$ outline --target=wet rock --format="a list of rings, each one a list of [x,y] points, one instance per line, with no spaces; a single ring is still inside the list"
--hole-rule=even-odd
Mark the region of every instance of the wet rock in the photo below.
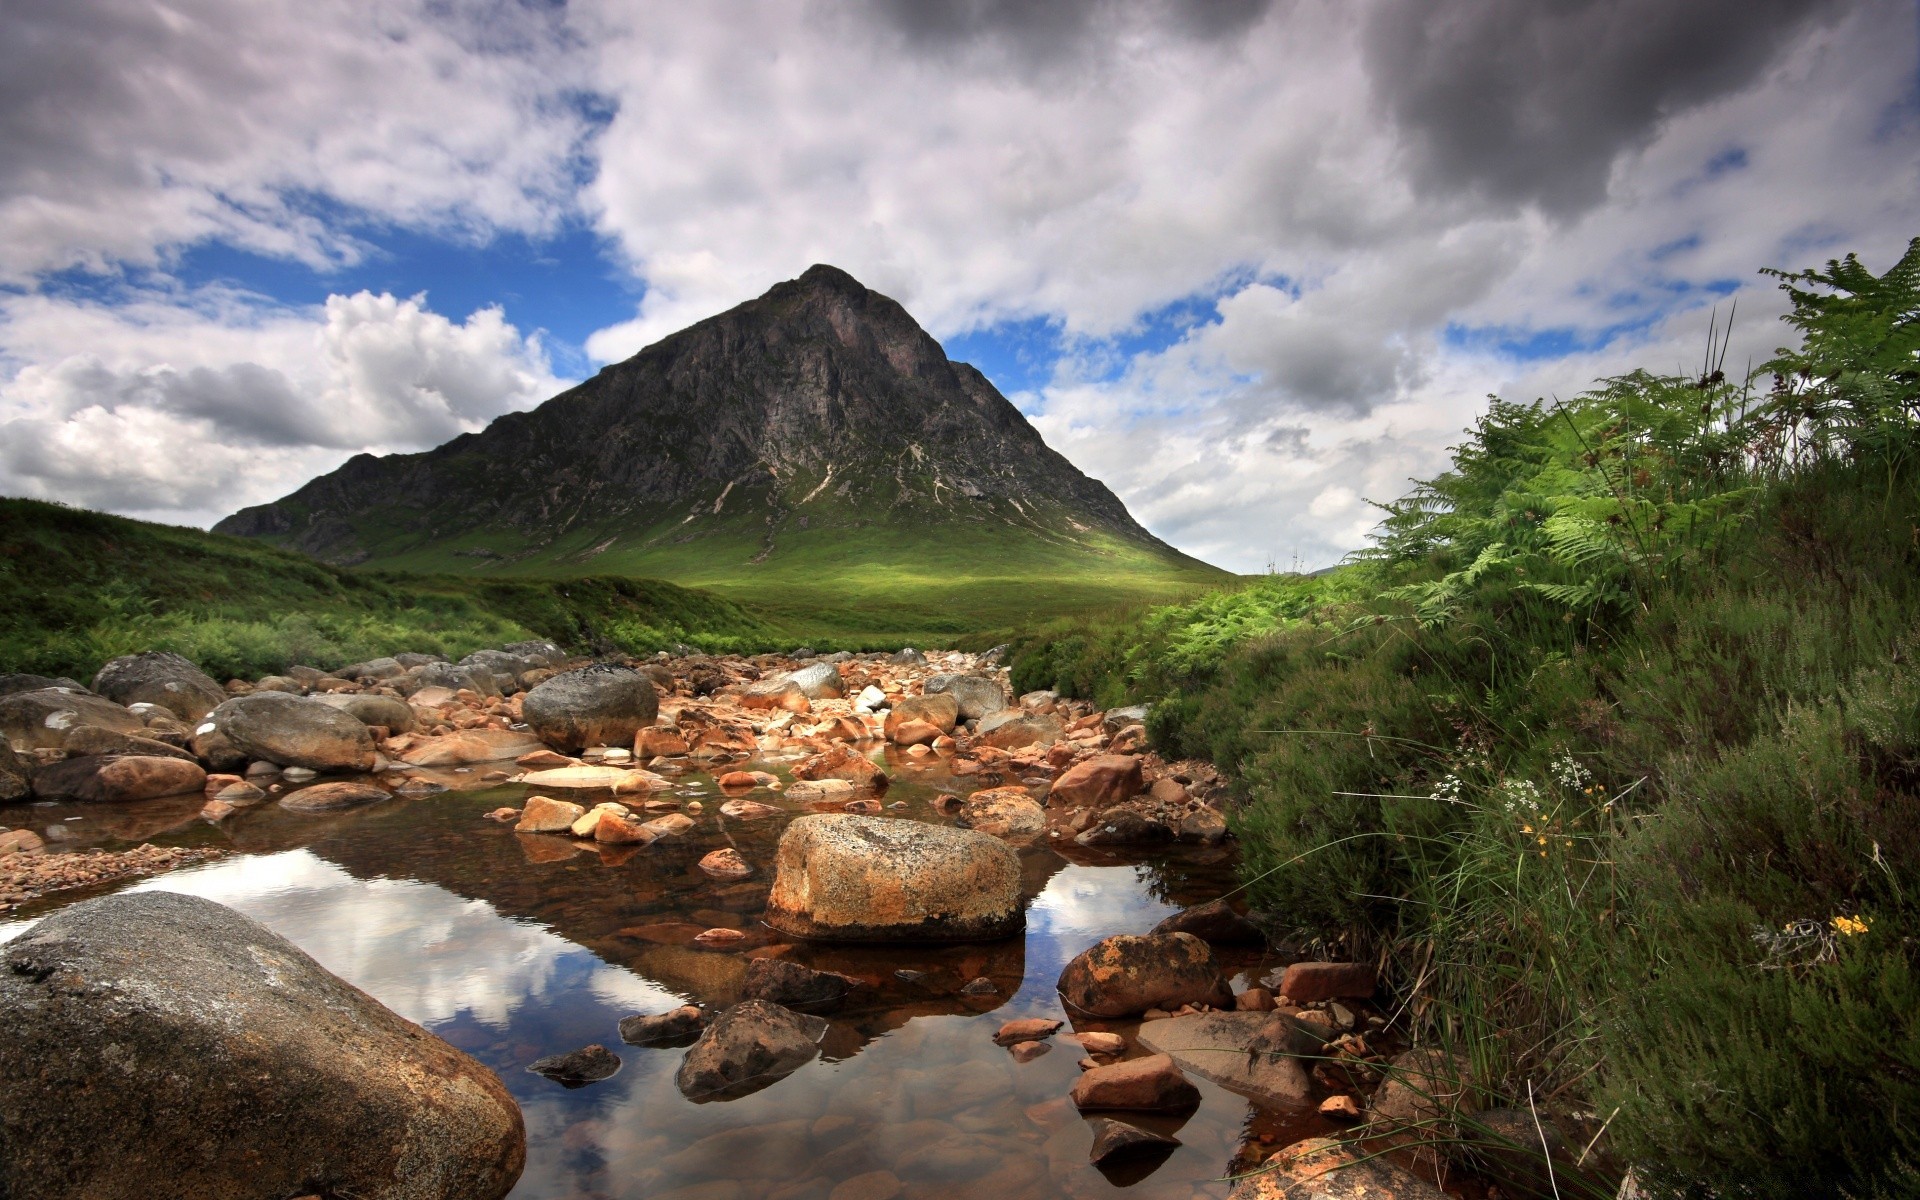
[[[404,701],[395,697],[368,693],[353,694],[338,693],[314,697],[320,702],[348,714],[365,725],[383,727],[393,734],[409,732],[414,728],[415,720],[414,709]]]
[[[957,702],[960,717],[965,720],[975,721],[1008,708],[1010,703],[1005,691],[998,679],[987,675],[965,674],[934,675],[924,684],[924,692],[929,695],[940,694],[952,695]]]
[[[1031,797],[1024,788],[1013,786],[975,792],[962,802],[956,821],[962,828],[968,828],[1010,841],[1024,841],[1032,839],[1044,831],[1046,824],[1045,811]]]
[[[647,823],[638,822],[627,813],[603,810],[593,829],[592,836],[596,842],[613,845],[647,845],[657,840],[660,835]]]
[[[1228,1195],[1228,1200],[1445,1200],[1447,1193],[1386,1158],[1347,1148],[1334,1139],[1320,1138],[1299,1142],[1280,1151],[1267,1161],[1268,1170],[1239,1179]]]
[[[1253,945],[1265,943],[1265,936],[1250,920],[1233,910],[1225,900],[1217,900],[1185,909],[1162,920],[1150,931],[1155,934],[1190,933],[1213,945]]]
[[[943,735],[938,726],[923,720],[910,720],[890,723],[887,733],[889,738],[894,744],[912,749],[915,754],[924,753],[926,748]]]
[[[1034,1060],[1049,1052],[1050,1046],[1043,1042],[1035,1041],[1021,1041],[1008,1047],[1012,1056],[1016,1062],[1023,1064]]]
[[[152,738],[115,732],[92,726],[82,726],[69,732],[64,749],[69,757],[104,756],[151,756],[179,758],[192,761],[195,757],[190,752]]]
[[[200,791],[205,787],[206,773],[196,762],[174,757],[132,756],[75,758],[44,767],[33,775],[33,791],[40,799],[119,803]]]
[[[789,800],[811,803],[818,802],[837,802],[851,795],[856,789],[854,784],[847,780],[839,779],[824,779],[820,780],[796,782],[788,788],[786,794]]]
[[[733,1098],[766,1087],[810,1061],[818,1053],[818,1041],[827,1026],[822,1018],[804,1015],[765,1000],[746,1000],[721,1012],[688,1051],[675,1075],[676,1086],[689,1100],[700,1101]]]
[[[1385,1071],[1386,1077],[1369,1104],[1371,1120],[1389,1126],[1409,1126],[1448,1136],[1457,1114],[1474,1112],[1477,1104],[1467,1083],[1471,1065],[1461,1056],[1431,1048],[1408,1051],[1394,1058]]]
[[[568,1053],[541,1058],[529,1065],[526,1070],[559,1083],[568,1088],[577,1088],[612,1077],[621,1067],[621,1059],[602,1045],[591,1044]]]
[[[1291,1054],[1266,1052],[1250,1045],[1269,1020],[1264,1013],[1216,1012],[1172,1017],[1143,1025],[1138,1036],[1141,1046],[1173,1057],[1184,1069],[1268,1104],[1285,1106],[1305,1104],[1313,1092],[1305,1067]]]
[[[0,832],[0,857],[17,853],[30,854],[40,852],[45,846],[44,840],[31,830],[19,829]]]
[[[1175,827],[1176,838],[1183,842],[1211,845],[1219,843],[1228,836],[1229,830],[1225,819],[1218,811],[1202,806],[1193,809],[1180,817]]]
[[[1088,807],[1099,812],[1126,801],[1142,789],[1142,765],[1139,757],[1130,755],[1096,755],[1069,768],[1055,780],[1048,794],[1049,807]]]
[[[734,819],[751,820],[777,815],[783,810],[773,806],[750,800],[735,798],[723,802],[720,807],[721,814]]]
[[[1083,1111],[1102,1110],[1147,1111],[1187,1111],[1197,1106],[1200,1099],[1198,1090],[1184,1075],[1171,1056],[1161,1054],[1096,1067],[1083,1073],[1074,1083],[1070,1095],[1075,1105]]]
[[[945,828],[913,821],[859,816],[818,814],[798,817],[783,832],[776,855],[775,878],[765,917],[771,927],[794,936],[843,941],[960,941],[1010,936],[1024,928],[1024,911],[1020,902],[1020,860],[1006,843],[976,831]]]
[[[338,811],[381,802],[391,798],[391,794],[377,785],[355,782],[332,782],[306,787],[284,796],[280,802],[280,807],[290,811],[309,813]]]
[[[225,700],[208,715],[200,728],[210,725],[244,755],[284,766],[296,766],[318,771],[370,771],[376,762],[375,746],[366,726],[351,716],[318,700],[276,692],[258,692]]]
[[[522,702],[523,717],[530,730],[554,749],[574,752],[586,747],[631,744],[639,731],[652,725],[658,713],[658,693],[652,680],[642,672],[623,666],[600,664],[554,676],[527,692]]]
[[[0,738],[23,753],[42,748],[63,748],[70,733],[82,727],[90,726],[126,735],[145,736],[146,726],[140,718],[117,703],[84,690],[76,691],[63,688],[48,688],[14,693],[0,698]]]
[[[694,827],[695,823],[690,817],[680,813],[668,813],[646,823],[645,827],[653,833],[656,838],[681,836]]]
[[[634,739],[633,748],[636,757],[645,760],[657,757],[675,757],[688,754],[690,748],[685,738],[677,728],[666,728],[655,725],[644,728],[637,732]]]
[[[797,686],[808,700],[839,699],[845,696],[845,686],[838,667],[835,663],[820,662],[792,671],[786,679]]]
[[[1091,1053],[1103,1055],[1118,1055],[1126,1050],[1126,1039],[1120,1035],[1102,1031],[1090,1031],[1075,1034],[1074,1039],[1085,1049]]]
[[[499,697],[502,693],[497,680],[491,670],[477,670],[444,662],[434,662],[410,669],[406,675],[391,681],[398,691],[413,693],[432,687],[446,688],[453,692],[469,690],[486,699]]]
[[[995,1044],[1009,1046],[1019,1042],[1040,1040],[1050,1037],[1062,1027],[1063,1021],[1042,1018],[1023,1018],[1005,1022],[994,1035]]]
[[[975,740],[977,744],[1004,750],[1015,750],[1028,747],[1049,747],[1064,738],[1064,725],[1056,716],[1009,709],[983,718],[978,724]]]
[[[528,798],[514,828],[519,833],[560,833],[569,831],[574,823],[583,817],[587,810],[581,805],[537,795]]]
[[[647,792],[662,781],[649,772],[613,766],[583,765],[525,773],[517,781],[529,786],[564,789],[609,790],[616,792]]]
[[[159,1193],[215,1200],[304,1195],[324,1179],[331,1194],[381,1200],[495,1200],[513,1187],[524,1163],[525,1135],[518,1107],[497,1078],[481,1065],[324,970],[301,950],[256,922],[207,900],[168,892],[145,892],[89,900],[56,913],[6,947],[0,978],[0,1015],[9,1033],[0,1042],[0,1125],[0,1193],[39,1200],[144,1200]],[[100,1139],[107,1130],[139,1130],[105,1152]]]
[[[837,744],[829,749],[801,760],[791,770],[795,779],[805,781],[840,779],[862,786],[883,789],[888,785],[888,777],[877,765],[863,755],[843,744]]]
[[[1107,938],[1072,959],[1060,976],[1058,988],[1070,1011],[1096,1017],[1134,1016],[1154,1007],[1170,1011],[1184,1005],[1231,1006],[1231,990],[1221,981],[1208,945],[1189,933],[1139,935],[1118,935]]]
[[[684,1045],[693,1041],[706,1026],[706,1016],[702,1009],[692,1005],[687,1005],[662,1014],[629,1016],[620,1021],[618,1027],[622,1040],[628,1044],[642,1046]]]
[[[799,964],[776,958],[760,958],[748,963],[742,994],[746,998],[764,1000],[798,1011],[821,1013],[837,1011],[857,984],[852,978],[837,973],[816,971]]]
[[[148,652],[114,658],[103,665],[93,681],[92,691],[119,704],[149,703],[165,708],[183,721],[196,722],[227,699],[224,689],[189,660],[179,655],[166,652]]]
[[[1286,968],[1277,990],[1296,1004],[1306,1004],[1337,998],[1367,999],[1372,996],[1376,987],[1376,974],[1372,965],[1363,963],[1303,962],[1293,964]]]
[[[959,702],[951,695],[938,694],[905,697],[892,706],[884,723],[884,731],[889,740],[899,741],[898,732],[902,727],[912,724],[924,724],[937,730],[936,736],[951,732],[959,718]]]
[[[1153,844],[1172,840],[1176,835],[1175,830],[1152,814],[1131,806],[1122,806],[1109,809],[1097,815],[1085,831],[1074,838],[1077,844],[1089,846]]]
[[[698,868],[705,874],[716,879],[743,879],[753,875],[753,868],[735,849],[728,847],[710,852],[699,861]]]
[[[795,713],[804,713],[810,711],[810,702],[801,686],[790,679],[759,680],[748,685],[741,691],[738,700],[741,707],[752,710],[779,709]]]
[[[1095,1118],[1090,1123],[1094,1136],[1089,1152],[1089,1160],[1096,1165],[1105,1165],[1129,1159],[1163,1157],[1181,1144],[1178,1139],[1145,1130],[1125,1122],[1108,1118]]]

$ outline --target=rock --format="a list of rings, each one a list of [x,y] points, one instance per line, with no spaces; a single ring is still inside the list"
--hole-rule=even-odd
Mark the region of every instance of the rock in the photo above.
[[[805,802],[837,802],[852,794],[857,789],[850,781],[835,778],[813,781],[796,782],[788,788],[786,794],[789,800]]]
[[[663,1014],[628,1016],[619,1022],[618,1029],[623,1041],[630,1045],[657,1046],[688,1043],[697,1037],[706,1024],[705,1012],[696,1006],[686,1005]]]
[[[1009,1046],[1019,1042],[1041,1040],[1050,1037],[1061,1028],[1064,1022],[1045,1018],[1023,1018],[1005,1022],[994,1035],[994,1043],[1003,1046]]]
[[[854,979],[837,973],[817,971],[783,959],[761,958],[748,963],[742,994],[745,998],[763,1000],[799,1011],[825,1013],[839,1010],[856,984]]]
[[[514,828],[517,833],[559,833],[569,831],[574,823],[583,817],[587,810],[581,805],[536,795],[528,798]]]
[[[1030,840],[1044,831],[1046,824],[1045,812],[1022,787],[1013,786],[975,792],[963,801],[956,820],[961,827],[968,828],[1010,841],[1019,842]]]
[[[1212,845],[1224,840],[1229,832],[1225,818],[1215,810],[1202,806],[1194,809],[1181,817],[1175,829],[1177,839],[1184,842]]]
[[[609,790],[619,793],[649,791],[662,782],[660,777],[646,771],[610,766],[584,765],[525,773],[516,781],[529,786],[566,789]]]
[[[887,660],[889,664],[899,666],[928,666],[928,661],[923,653],[914,647],[905,647],[889,656]]]
[[[128,757],[90,757],[71,759],[42,768],[32,776],[34,794],[44,800],[66,799],[79,801],[120,803],[202,791],[207,775],[197,762],[174,757],[132,756]]]
[[[935,675],[925,682],[924,691],[927,695],[942,694],[953,695],[958,705],[959,716],[963,719],[975,721],[1006,709],[1010,706],[1008,698],[998,679],[989,676],[969,674]]]
[[[1320,1103],[1317,1110],[1321,1115],[1330,1119],[1346,1122],[1358,1121],[1363,1115],[1360,1105],[1351,1094],[1341,1094],[1328,1097]]]
[[[595,841],[603,844],[624,845],[649,845],[660,836],[649,824],[636,821],[628,814],[602,809],[600,818],[593,828],[592,836]]]
[[[1104,1055],[1118,1055],[1126,1050],[1126,1041],[1121,1035],[1100,1031],[1091,1031],[1072,1035],[1075,1040],[1090,1053]]]
[[[1124,1122],[1107,1118],[1095,1118],[1089,1123],[1095,1137],[1089,1151],[1089,1160],[1096,1165],[1103,1165],[1127,1159],[1165,1155],[1181,1144],[1178,1139],[1145,1130]]]
[[[1231,1006],[1231,992],[1219,977],[1209,947],[1189,933],[1140,936],[1116,935],[1105,939],[1072,959],[1060,976],[1058,989],[1070,1012],[1105,1018],[1137,1015],[1153,1007],[1171,1011],[1183,1005]]]
[[[871,712],[887,706],[887,698],[885,692],[875,686],[869,685],[862,689],[856,697],[854,702],[856,710]]]
[[[938,726],[924,720],[910,720],[899,722],[889,722],[887,735],[896,745],[915,748],[916,753],[924,753],[923,749],[944,735]]]
[[[1109,809],[1095,817],[1087,829],[1075,838],[1077,844],[1089,846],[1151,844],[1172,840],[1176,834],[1174,830],[1151,815],[1133,806],[1122,806]]]
[[[453,692],[469,690],[486,699],[499,697],[502,693],[493,671],[477,670],[444,662],[434,662],[410,669],[406,675],[390,681],[399,691],[414,693],[433,687],[446,688]]]
[[[977,744],[1004,750],[1015,750],[1032,746],[1047,747],[1061,740],[1064,735],[1064,727],[1058,718],[1050,714],[1035,714],[1009,709],[984,718],[978,724],[975,740]]]
[[[1385,1157],[1363,1151],[1357,1154],[1333,1138],[1314,1138],[1291,1145],[1268,1158],[1265,1170],[1241,1178],[1228,1194],[1228,1200],[1444,1200],[1448,1194]]]
[[[731,1098],[764,1088],[810,1061],[818,1053],[818,1041],[827,1026],[823,1019],[797,1013],[765,1000],[746,1000],[721,1012],[688,1051],[675,1075],[675,1084],[685,1097],[696,1102]]]
[[[9,803],[27,798],[31,793],[31,767],[27,761],[15,753],[4,737],[0,737],[0,803]]]
[[[1099,812],[1126,801],[1142,790],[1142,767],[1140,757],[1128,755],[1096,755],[1070,767],[1054,781],[1048,795],[1048,807],[1088,807]]]
[[[1025,711],[1040,713],[1052,713],[1057,706],[1060,694],[1052,690],[1037,690],[1019,695],[1018,706]]]
[[[557,769],[582,765],[579,761],[547,749],[542,744],[539,748],[517,756],[513,760],[516,765],[529,770]]]
[[[736,798],[721,803],[719,810],[721,814],[734,819],[749,820],[762,818],[779,814],[782,810],[776,807],[755,801]]]
[[[337,693],[314,697],[319,702],[344,712],[366,725],[383,727],[393,734],[410,732],[415,726],[414,709],[406,702],[395,697],[368,693],[353,694]]]
[[[78,693],[91,694],[91,689],[69,677],[48,677],[25,673],[0,674],[0,697],[22,692],[61,688]]]
[[[795,713],[804,713],[810,711],[810,702],[801,686],[789,679],[773,679],[753,682],[742,690],[738,698],[741,707],[752,710],[780,709]]]
[[[900,741],[895,732],[908,724],[924,724],[936,729],[936,735],[951,733],[959,717],[958,701],[952,696],[937,694],[903,698],[891,707],[885,720],[884,731],[889,740]]]
[[[133,1200],[163,1194],[207,1200],[242,1200],[304,1195],[323,1179],[330,1194],[381,1200],[497,1200],[514,1186],[525,1160],[525,1133],[518,1107],[497,1078],[478,1063],[324,970],[297,947],[253,921],[206,899],[159,891],[106,896],[60,910],[4,948],[0,1005],[8,1036],[0,1041],[0,1127],[0,1193],[39,1200]],[[100,1139],[105,1130],[139,1130],[104,1152]]]
[[[863,755],[843,744],[836,744],[827,750],[804,759],[794,766],[792,772],[795,779],[805,781],[840,779],[863,786],[882,789],[888,786],[888,778],[882,770]]]
[[[1149,711],[1147,706],[1126,706],[1112,709],[1103,714],[1101,725],[1102,731],[1110,737],[1129,727],[1145,725]]]
[[[391,794],[378,786],[357,782],[333,782],[310,786],[288,794],[281,799],[280,807],[289,811],[313,813],[337,811],[385,801],[391,798]]]
[[[282,765],[303,767],[317,771],[368,771],[375,765],[377,751],[364,723],[318,700],[277,692],[258,692],[225,700],[207,716],[201,728],[209,724],[244,755]]]
[[[1143,753],[1147,747],[1147,735],[1144,726],[1134,725],[1125,728],[1112,736],[1107,745],[1108,752],[1114,754],[1137,755]]]
[[[837,665],[832,663],[818,662],[791,672],[786,678],[800,689],[808,700],[839,699],[845,696],[845,687]]]
[[[836,941],[967,941],[1011,936],[1024,928],[1019,857],[1005,842],[975,831],[945,828],[913,821],[859,816],[818,814],[796,817],[782,834],[775,858],[775,881],[767,902],[766,921],[775,929],[796,936]]]
[[[1467,1082],[1471,1065],[1462,1057],[1431,1048],[1408,1051],[1394,1058],[1385,1071],[1385,1079],[1370,1101],[1370,1116],[1376,1122],[1390,1126],[1415,1126],[1441,1136],[1450,1136],[1455,1114],[1475,1112],[1476,1104]]]
[[[90,726],[130,736],[145,736],[146,723],[121,705],[87,691],[76,691],[63,688],[48,688],[14,693],[0,698],[0,738],[23,754],[42,748],[63,748],[70,733],[82,727]]]
[[[1225,900],[1217,900],[1185,909],[1162,920],[1150,930],[1153,934],[1190,933],[1213,945],[1253,945],[1265,943],[1265,936],[1252,922],[1232,909]]]
[[[658,714],[658,695],[653,681],[645,674],[628,667],[600,664],[554,676],[527,692],[522,702],[523,718],[532,732],[555,749],[573,751],[596,745],[632,744],[640,730],[651,726]]]
[[[164,652],[148,652],[114,658],[101,667],[93,682],[92,691],[119,704],[150,703],[166,709],[185,722],[197,722],[228,698],[223,688],[193,663],[180,655]]]
[[[28,854],[37,853],[44,849],[45,842],[39,835],[27,829],[0,831],[0,857],[18,853]]]
[[[1309,1102],[1313,1090],[1306,1068],[1292,1055],[1254,1049],[1251,1044],[1270,1019],[1265,1013],[1213,1012],[1176,1016],[1143,1025],[1137,1038],[1144,1048],[1169,1055],[1185,1069],[1269,1105],[1296,1106]]]
[[[743,941],[747,935],[741,930],[724,927],[715,927],[702,931],[692,939],[695,944],[706,946],[723,946],[730,945]]]
[[[1235,996],[1235,1007],[1238,1012],[1272,1012],[1276,1005],[1274,993],[1263,987],[1249,987]]]
[[[656,838],[675,837],[683,835],[694,827],[695,823],[690,817],[680,813],[669,813],[646,823],[645,828],[652,832]]]
[[[659,757],[674,757],[686,755],[690,748],[679,730],[649,725],[636,733],[633,746],[635,756],[643,760]]]
[[[1184,1075],[1171,1056],[1159,1054],[1096,1067],[1083,1073],[1075,1080],[1070,1095],[1075,1105],[1082,1110],[1165,1111],[1187,1111],[1197,1106],[1200,1099],[1199,1091]]]
[[[850,1177],[837,1184],[825,1195],[825,1200],[894,1200],[903,1193],[903,1183],[893,1172],[885,1170],[874,1170]],[[776,1200],[771,1195],[768,1200]]]
[[[1377,983],[1374,967],[1363,963],[1302,962],[1293,964],[1286,968],[1277,990],[1297,1005],[1306,1004],[1337,998],[1367,999],[1373,995]]]
[[[266,799],[266,792],[248,782],[242,781],[237,783],[229,784],[213,794],[212,799],[238,807],[242,807],[260,803]]]
[[[591,1044],[575,1051],[541,1058],[529,1065],[526,1070],[560,1083],[567,1088],[578,1088],[610,1077],[618,1071],[621,1065],[621,1059],[602,1045]]]
[[[698,869],[711,877],[721,879],[743,879],[753,875],[753,869],[734,848],[722,848],[708,853],[698,862]]]
[[[1008,1047],[1015,1061],[1023,1064],[1034,1060],[1049,1052],[1051,1048],[1047,1043],[1036,1041],[1021,1041]]]
[[[82,726],[69,731],[64,750],[69,757],[104,756],[150,756],[179,758],[191,761],[195,758],[190,752],[151,738],[115,732],[92,726]]]

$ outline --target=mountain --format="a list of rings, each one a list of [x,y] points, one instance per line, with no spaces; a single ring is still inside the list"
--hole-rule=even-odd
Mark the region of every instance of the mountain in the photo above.
[[[1151,536],[1110,491],[1055,452],[976,368],[952,361],[899,304],[823,264],[747,303],[670,336],[530,411],[505,415],[482,430],[419,454],[356,457],[277,502],[242,510],[218,524],[215,531],[258,538],[333,562],[421,571],[558,576],[645,575],[739,592],[759,601],[809,610],[851,587],[888,589],[911,604],[911,593],[942,589],[962,597],[1042,580],[1065,586],[1067,602],[1154,596],[1226,577]],[[1014,597],[999,595],[987,608],[1027,611]]]

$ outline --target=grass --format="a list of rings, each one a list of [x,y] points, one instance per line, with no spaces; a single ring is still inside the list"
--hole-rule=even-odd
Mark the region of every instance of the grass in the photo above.
[[[1920,1177],[1920,692],[1920,239],[1880,277],[1850,259],[1784,278],[1803,342],[1746,383],[1726,380],[1711,356],[1695,379],[1625,375],[1565,404],[1496,404],[1456,450],[1452,469],[1391,506],[1372,550],[1326,577],[1265,579],[1188,604],[1137,610],[1118,621],[1066,620],[1030,631],[1014,648],[1015,683],[1156,703],[1149,730],[1165,753],[1210,755],[1240,779],[1243,803],[1234,817],[1252,895],[1327,950],[1381,962],[1416,1035],[1467,1054],[1488,1102],[1592,1111],[1621,1155],[1659,1195],[1755,1197],[1910,1195]]]
[[[728,599],[654,580],[594,577],[553,584],[526,580],[419,577],[343,570],[253,541],[120,518],[32,500],[0,498],[0,670],[89,678],[103,661],[120,654],[159,648],[182,653],[218,677],[263,675],[299,662],[326,668],[406,650],[460,656],[472,650],[540,636],[581,652],[650,651],[681,641],[714,650],[758,649],[785,642],[792,634]]]

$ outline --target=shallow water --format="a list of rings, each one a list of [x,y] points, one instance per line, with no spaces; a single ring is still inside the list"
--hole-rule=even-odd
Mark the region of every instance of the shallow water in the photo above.
[[[1204,1102],[1189,1118],[1152,1121],[1183,1144],[1158,1166],[1109,1179],[1087,1163],[1090,1128],[1066,1100],[1080,1052],[1068,1042],[1023,1065],[990,1040],[1000,1022],[1022,1016],[1064,1017],[1053,984],[1068,959],[1107,934],[1142,932],[1177,907],[1214,898],[1233,885],[1230,851],[1180,848],[1137,859],[1072,847],[1072,860],[1045,846],[1023,852],[1027,932],[1001,942],[949,947],[835,947],[793,942],[760,926],[773,848],[786,821],[807,809],[765,789],[744,794],[784,811],[746,822],[719,815],[720,792],[704,772],[677,777],[674,798],[703,803],[687,837],[635,850],[518,834],[481,818],[492,808],[520,803],[526,788],[478,784],[478,772],[434,774],[458,790],[342,814],[302,815],[269,805],[239,813],[218,830],[197,820],[198,797],[123,807],[33,805],[0,813],[8,826],[66,824],[77,844],[227,844],[241,854],[131,886],[203,894],[257,918],[311,953],[322,964],[495,1069],[522,1105],[529,1134],[528,1164],[514,1198],[681,1197],[685,1200],[826,1200],[835,1185],[871,1171],[893,1171],[911,1196],[1222,1197],[1235,1152],[1255,1137],[1274,1145],[1327,1131],[1311,1113],[1261,1114],[1236,1095],[1197,1078]],[[682,1051],[624,1046],[615,1029],[620,1017],[696,1002],[719,1007],[736,1001],[749,954],[773,954],[863,980],[850,1008],[833,1016],[819,1059],[760,1091],[734,1100],[690,1103],[672,1085]],[[889,815],[948,823],[937,801],[974,785],[947,776],[941,762],[892,757]],[[614,1078],[574,1090],[526,1072],[528,1062],[598,1041],[624,1060]],[[703,854],[731,844],[761,871],[748,881],[713,882],[694,867]],[[718,925],[748,932],[746,940],[712,951],[692,942],[692,934]],[[963,997],[961,985],[984,975],[997,994]],[[1228,969],[1258,975],[1273,965],[1247,955]],[[0,926],[2,940],[30,926],[32,914]],[[1128,1022],[1079,1025],[1132,1033]],[[780,761],[750,764],[786,776]]]

